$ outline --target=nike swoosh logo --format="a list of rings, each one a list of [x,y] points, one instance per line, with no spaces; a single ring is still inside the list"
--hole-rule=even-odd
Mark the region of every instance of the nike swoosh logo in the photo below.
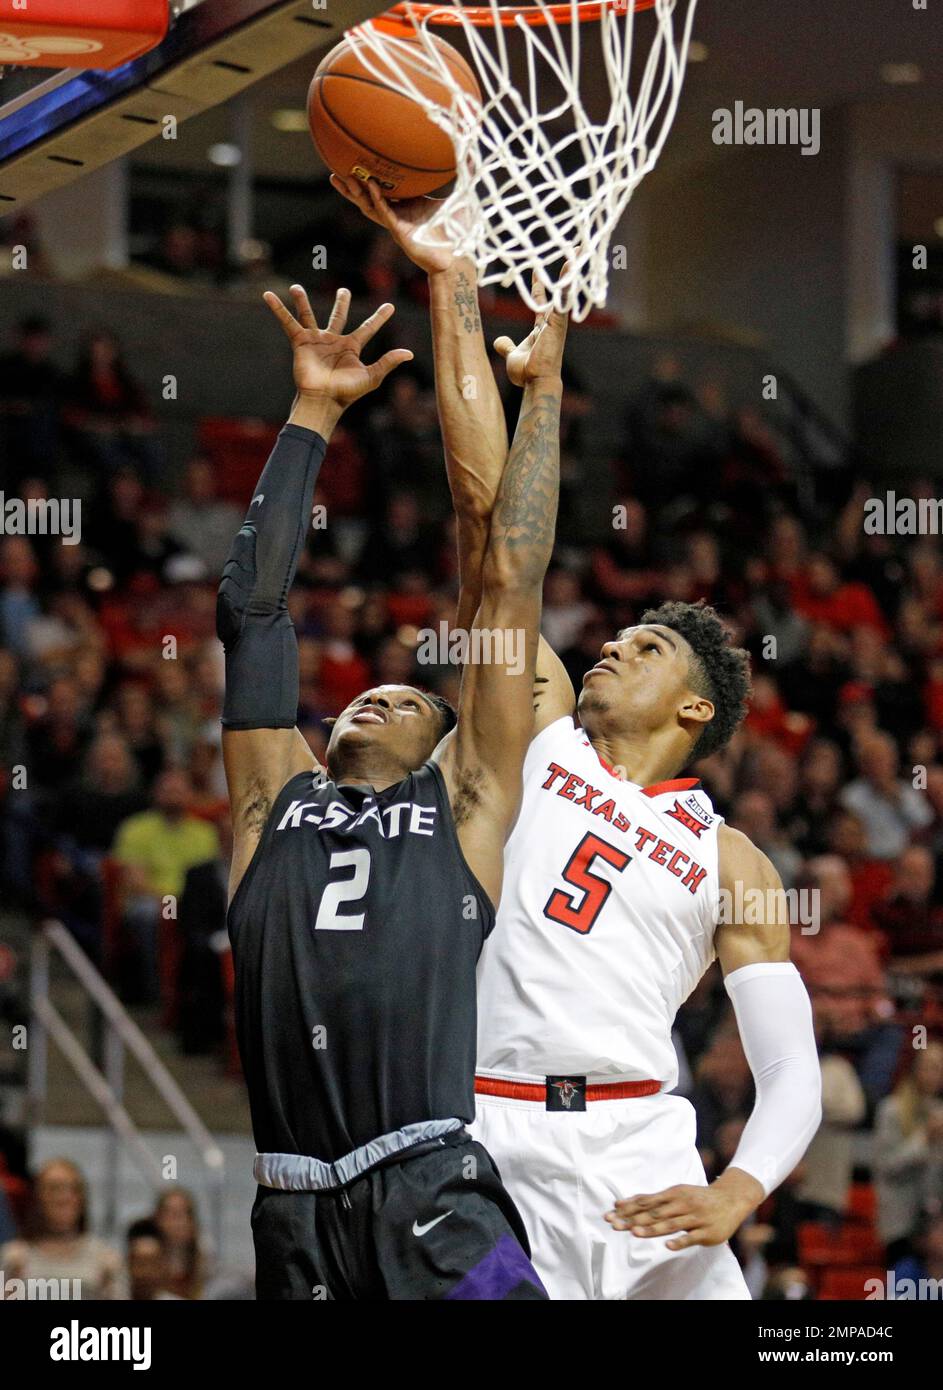
[[[425,1224],[421,1225],[416,1221],[413,1222],[412,1231],[415,1236],[420,1237],[430,1230],[453,1213],[451,1209],[450,1211],[445,1213]]]
[[[261,504],[264,498],[264,494],[260,494],[253,498],[250,505]]]

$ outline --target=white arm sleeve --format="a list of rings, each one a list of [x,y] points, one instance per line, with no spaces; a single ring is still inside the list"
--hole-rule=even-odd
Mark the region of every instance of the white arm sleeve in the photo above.
[[[755,1104],[730,1166],[746,1171],[760,1182],[767,1194],[782,1182],[796,1166],[821,1123],[821,1072],[815,1041],[810,998],[795,966],[790,962],[763,962],[742,967],[726,977],[725,986],[733,1004],[743,1046],[755,1083]]]

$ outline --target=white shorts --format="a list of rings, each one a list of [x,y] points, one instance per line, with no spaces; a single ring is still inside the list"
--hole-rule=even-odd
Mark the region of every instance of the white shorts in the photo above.
[[[739,1266],[728,1244],[668,1251],[665,1238],[641,1238],[613,1229],[603,1218],[616,1199],[682,1184],[706,1185],[705,1173],[695,1146],[696,1122],[694,1108],[682,1097],[660,1094],[649,1097],[591,1102],[580,1112],[548,1111],[542,1103],[477,1094],[475,1123],[469,1128],[495,1160],[504,1183],[521,1214],[531,1242],[533,1263],[553,1300],[741,1300],[751,1298]]]

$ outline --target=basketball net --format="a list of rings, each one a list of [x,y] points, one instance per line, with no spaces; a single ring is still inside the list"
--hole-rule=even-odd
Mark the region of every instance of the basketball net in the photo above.
[[[534,275],[557,310],[580,320],[607,300],[610,240],[637,185],[656,163],[674,118],[683,82],[696,0],[569,0],[557,5],[541,0],[509,10],[491,0],[474,7],[452,0],[442,6],[407,4],[347,32],[365,67],[385,84],[414,100],[453,141],[457,172],[455,183],[419,236],[430,245],[448,241],[457,256],[475,260],[481,284],[513,285],[532,310],[540,308],[530,285]],[[482,91],[481,104],[463,90],[433,41],[432,28],[461,26]],[[580,86],[584,54],[591,48],[602,57],[592,76],[596,106],[609,99],[608,116],[596,120],[587,112]],[[655,36],[644,62],[633,64],[636,8],[651,9]],[[414,80],[431,77],[448,90],[452,100],[447,107],[431,99]],[[512,61],[525,76],[519,87],[512,76]],[[594,35],[582,28],[594,20]]]

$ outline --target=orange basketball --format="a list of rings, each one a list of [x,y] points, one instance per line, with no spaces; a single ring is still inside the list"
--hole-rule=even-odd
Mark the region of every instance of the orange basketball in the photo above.
[[[316,71],[309,88],[307,108],[312,137],[323,160],[336,173],[362,180],[375,179],[387,197],[396,200],[429,194],[449,182],[455,175],[454,147],[445,132],[429,120],[420,104],[390,87],[369,70],[350,41],[345,39],[327,54]],[[480,100],[480,90],[475,76],[465,59],[452,45],[432,35],[434,43],[464,91]],[[428,59],[429,72],[423,74],[410,67],[407,74],[415,86],[437,104],[447,107],[451,104],[451,93]],[[418,35],[407,40],[419,44]]]

